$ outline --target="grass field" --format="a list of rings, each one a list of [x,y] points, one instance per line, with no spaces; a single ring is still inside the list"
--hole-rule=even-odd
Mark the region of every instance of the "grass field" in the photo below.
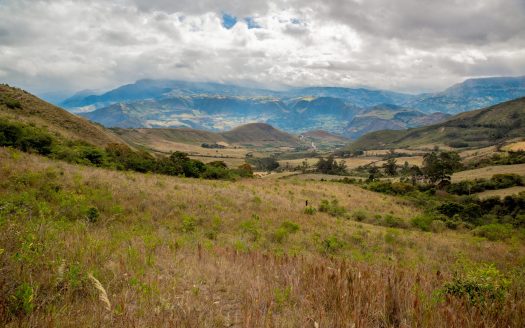
[[[461,232],[430,233],[411,229],[397,229],[364,223],[384,217],[407,222],[422,211],[406,200],[372,192],[347,184],[289,179],[247,179],[234,182],[191,179],[113,171],[67,164],[0,148],[0,269],[0,324],[10,327],[45,327],[57,325],[67,327],[153,327],[487,327],[522,327],[525,323],[524,279],[525,247],[521,241],[493,242]],[[481,262],[493,263],[509,281],[508,295],[504,302],[478,306],[462,298],[440,297],[440,291],[462,264],[483,269]],[[304,213],[305,200],[315,207],[325,200],[337,199],[350,218],[337,218],[321,212]],[[352,217],[358,217],[365,222],[357,222]]]
[[[518,164],[514,165],[510,165],[490,166],[478,169],[463,171],[452,174],[452,182],[464,181],[465,180],[473,180],[477,178],[481,178],[490,179],[493,175],[498,174],[508,174],[512,173],[521,175],[525,175],[525,164]]]
[[[503,189],[493,190],[488,190],[480,193],[474,194],[483,199],[496,196],[500,197],[504,197],[510,195],[514,195],[525,191],[525,187],[521,186],[515,186],[517,187],[512,187]]]
[[[517,142],[511,143],[504,147],[504,150],[509,151],[524,151],[525,149],[525,141],[521,141]]]

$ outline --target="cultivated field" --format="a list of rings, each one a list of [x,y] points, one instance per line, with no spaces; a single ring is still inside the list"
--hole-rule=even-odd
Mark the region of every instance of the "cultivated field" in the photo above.
[[[405,200],[364,190],[352,185],[330,182],[271,179],[247,179],[234,182],[191,179],[113,171],[67,164],[0,148],[0,324],[12,327],[80,327],[405,327],[523,327],[525,320],[523,273],[525,250],[523,242],[493,242],[461,232],[434,233],[384,227],[367,223],[383,217],[406,221],[421,213],[421,209]],[[453,281],[453,273],[467,265],[477,267],[481,261],[493,263],[509,278],[510,287],[505,302],[474,305],[466,299],[441,296],[440,291],[446,283]],[[316,207],[324,200],[337,199],[348,214],[348,218],[337,218],[321,212],[305,213],[305,201]]]

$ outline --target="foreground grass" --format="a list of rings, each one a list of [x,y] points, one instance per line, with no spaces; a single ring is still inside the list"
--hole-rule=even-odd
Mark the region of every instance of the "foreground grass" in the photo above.
[[[420,211],[405,201],[338,183],[289,180],[251,179],[233,182],[177,178],[121,172],[71,165],[0,148],[0,323],[9,326],[99,326],[272,327],[349,327],[396,327],[400,326],[445,327],[521,327],[525,325],[524,279],[525,251],[523,241],[492,242],[463,233],[449,232],[439,234],[388,228],[357,222],[351,218],[377,218],[386,216],[408,221]],[[490,292],[482,302],[441,292],[461,269],[459,262],[476,269],[481,262],[492,263],[497,272],[486,270],[476,277],[503,294],[493,299]],[[350,219],[336,218],[320,212],[305,213],[305,200],[315,207],[323,200],[337,199],[348,212]]]

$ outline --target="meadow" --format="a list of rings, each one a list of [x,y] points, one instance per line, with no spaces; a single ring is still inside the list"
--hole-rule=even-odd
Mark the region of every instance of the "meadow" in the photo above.
[[[409,200],[368,191],[357,186],[333,182],[290,179],[243,179],[236,181],[215,181],[116,171],[69,164],[0,147],[0,324],[10,327],[89,327],[100,326],[123,327],[175,326],[186,327],[523,327],[525,323],[525,246],[519,234],[504,241],[490,241],[460,230],[420,231],[410,226],[409,221],[425,209]],[[338,211],[324,211],[326,203]]]

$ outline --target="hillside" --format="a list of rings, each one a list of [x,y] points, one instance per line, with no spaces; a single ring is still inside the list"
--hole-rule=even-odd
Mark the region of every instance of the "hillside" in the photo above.
[[[500,77],[469,79],[461,83],[459,83],[441,92],[416,96],[405,103],[404,105],[412,108],[416,108],[423,111],[434,112],[458,113],[486,107],[510,100],[525,96],[525,76],[519,77]]]
[[[0,265],[0,325],[10,327],[61,325],[79,327],[266,327],[341,327],[341,322],[358,322],[361,327],[395,327],[394,321],[417,327],[461,327],[467,322],[494,327],[503,321],[507,327],[522,327],[524,302],[523,265],[524,245],[517,236],[511,242],[493,241],[457,231],[425,232],[409,227],[409,222],[423,211],[408,201],[346,184],[317,181],[246,179],[234,182],[183,178],[81,167],[1,148],[2,177],[0,184],[0,226],[5,233],[0,234]],[[461,288],[464,281],[475,288],[492,291],[502,281],[507,281],[508,287],[489,294],[487,307],[498,311],[483,311],[450,292],[437,301],[436,295],[452,283]],[[318,210],[329,200],[343,212],[344,218]],[[501,290],[506,295],[503,303],[492,299]],[[314,211],[305,212],[304,200],[309,200]],[[467,273],[469,280],[461,279]]]
[[[447,119],[449,115],[442,113],[427,114],[420,111],[410,109],[399,106],[387,104],[383,104],[365,109],[359,112],[347,125],[345,131],[345,135],[351,138],[357,138],[367,133],[382,130],[401,130],[438,123]]]
[[[213,144],[216,143],[222,143],[232,146],[237,145],[260,146],[271,145],[274,147],[284,146],[291,147],[295,147],[301,144],[300,138],[274,128],[272,126],[262,123],[251,123],[236,128],[226,132],[214,132],[184,128],[155,128],[147,129],[143,128],[133,129],[113,129],[116,133],[130,144],[143,146],[164,151],[174,147],[180,147],[180,144],[191,144],[199,146],[203,143]]]
[[[478,148],[499,143],[511,139],[525,136],[525,98],[520,98],[483,109],[459,114],[442,123],[420,128],[411,129],[403,131],[381,131],[373,132],[362,137],[351,144],[349,148],[358,149],[411,148],[441,146],[462,147],[473,147]]]
[[[97,146],[104,146],[110,143],[123,143],[121,139],[110,131],[104,128],[72,114],[60,108],[50,104],[23,90],[9,86],[4,84],[0,84],[0,119],[3,119],[30,124],[40,127],[45,127],[49,132],[58,134],[65,139],[82,141]]]

